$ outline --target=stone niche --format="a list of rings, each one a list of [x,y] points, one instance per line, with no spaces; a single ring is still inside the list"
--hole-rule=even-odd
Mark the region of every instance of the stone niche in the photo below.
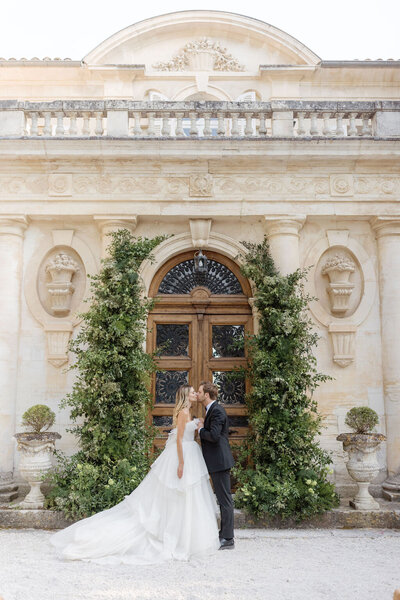
[[[84,294],[86,282],[86,270],[83,262],[79,255],[73,248],[65,246],[55,246],[44,257],[39,267],[37,277],[37,290],[40,301],[44,309],[50,316],[58,318],[65,317],[76,312]]]
[[[340,319],[352,316],[359,306],[364,293],[364,282],[361,267],[356,257],[348,248],[341,246],[331,246],[321,256],[317,264],[314,275],[316,295],[325,311]]]

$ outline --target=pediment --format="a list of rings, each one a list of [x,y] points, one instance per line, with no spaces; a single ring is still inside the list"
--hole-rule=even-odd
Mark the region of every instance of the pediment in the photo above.
[[[261,21],[240,15],[215,11],[186,11],[161,16],[145,20],[120,31],[103,42],[83,59],[87,65],[127,65],[144,64],[147,71],[181,71],[214,70],[218,71],[253,72],[258,70],[260,65],[314,65],[320,62],[320,58],[296,39],[281,30]]]

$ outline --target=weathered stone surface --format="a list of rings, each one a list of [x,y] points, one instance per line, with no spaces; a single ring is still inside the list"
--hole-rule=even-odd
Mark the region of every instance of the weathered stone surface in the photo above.
[[[389,137],[400,136],[400,112],[376,112],[373,121],[373,131],[375,136],[380,137]]]
[[[400,503],[392,503],[379,499],[380,509],[371,511],[365,510],[360,511],[349,508],[347,499],[343,499],[340,507],[336,509],[297,523],[294,519],[281,519],[276,517],[256,519],[241,510],[235,509],[235,529],[262,528],[283,529],[287,528],[304,529],[329,528],[377,528],[400,529]],[[0,528],[15,528],[22,529],[26,528],[45,529],[61,529],[76,521],[65,519],[61,512],[48,510],[21,510],[9,508],[0,508]]]

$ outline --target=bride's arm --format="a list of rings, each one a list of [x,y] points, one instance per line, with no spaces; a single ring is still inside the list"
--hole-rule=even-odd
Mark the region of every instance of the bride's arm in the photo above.
[[[183,469],[184,465],[183,454],[182,441],[186,423],[187,421],[187,417],[183,411],[181,411],[178,416],[177,425],[177,443],[178,463],[179,461],[177,473],[179,480],[183,475]]]

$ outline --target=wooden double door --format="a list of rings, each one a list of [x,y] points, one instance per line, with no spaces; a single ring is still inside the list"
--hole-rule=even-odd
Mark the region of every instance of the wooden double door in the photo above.
[[[201,381],[213,381],[219,388],[219,401],[228,413],[230,425],[230,442],[234,445],[239,444],[246,434],[248,425],[245,396],[248,391],[248,384],[244,373],[239,370],[247,365],[246,351],[243,342],[246,335],[252,333],[252,314],[246,294],[214,294],[205,286],[196,286],[186,294],[159,294],[155,307],[149,317],[148,330],[148,351],[158,351],[157,362],[159,369],[153,378],[152,385],[153,404],[152,415],[153,424],[159,429],[155,444],[162,447],[172,426],[172,418],[176,391],[180,385],[188,383],[197,391]],[[199,404],[192,407],[192,416],[204,416],[204,408]]]

